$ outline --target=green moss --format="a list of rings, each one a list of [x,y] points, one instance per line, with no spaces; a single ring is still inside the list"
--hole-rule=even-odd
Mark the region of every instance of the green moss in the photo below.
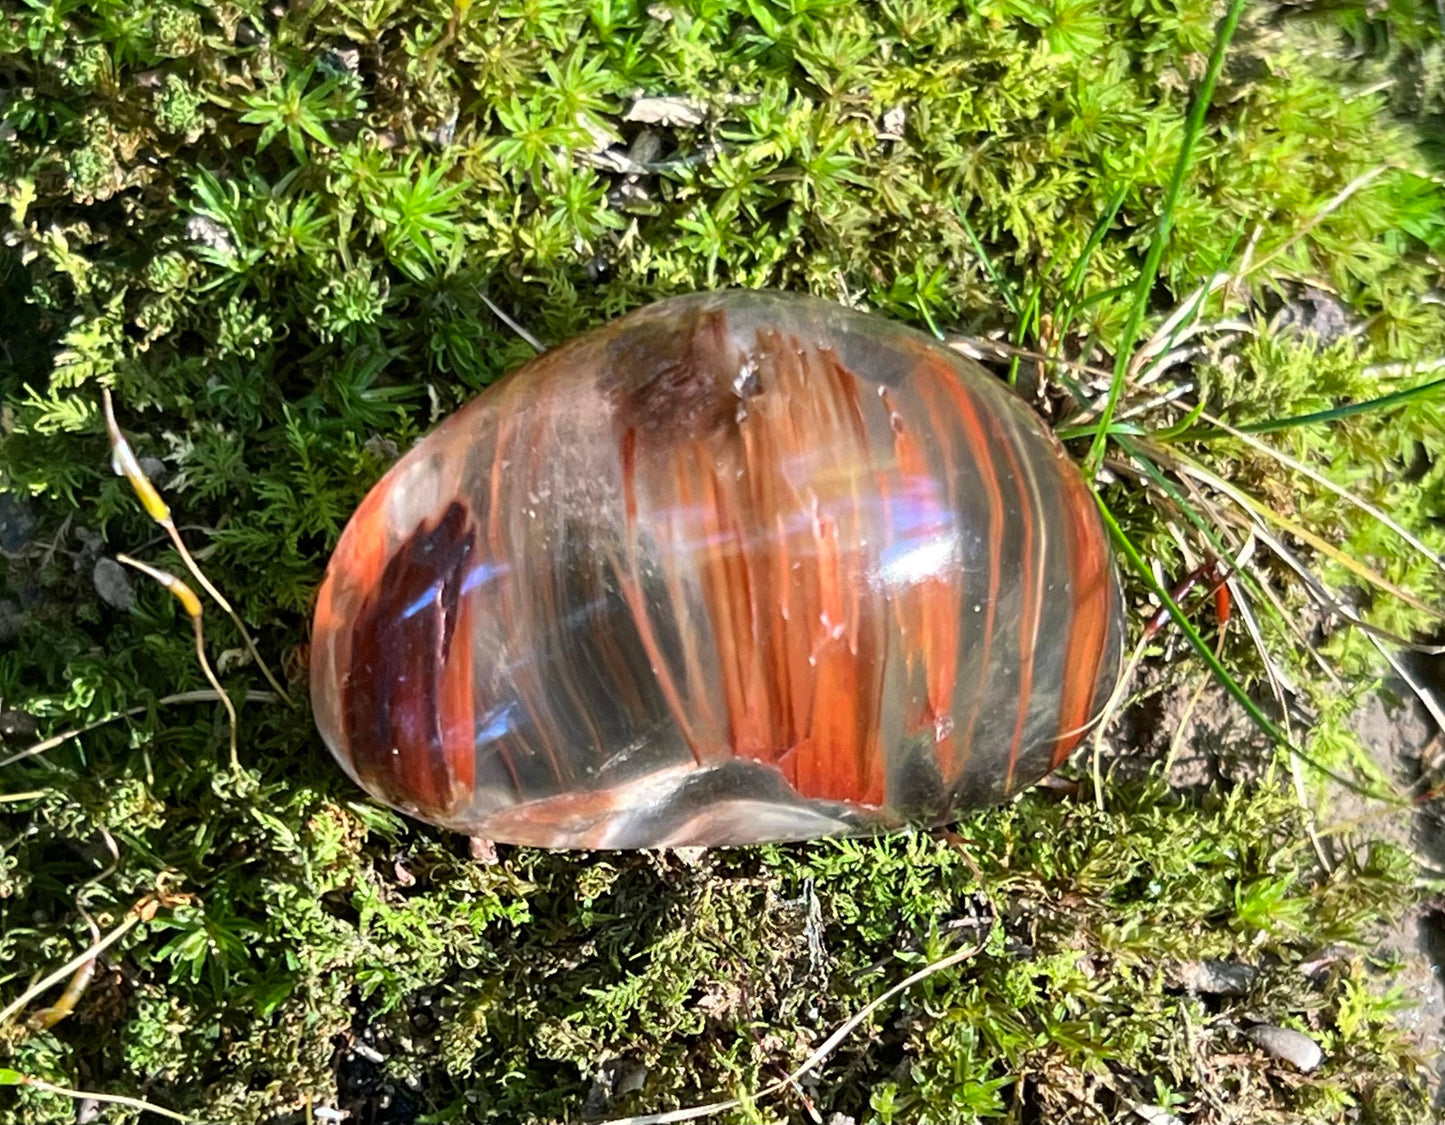
[[[97,554],[130,551],[178,569],[109,463],[97,393],[111,387],[138,453],[164,462],[166,493],[206,567],[300,689],[309,602],[345,519],[379,474],[435,420],[531,353],[485,306],[484,293],[550,344],[647,300],[700,287],[773,285],[861,303],[920,326],[992,334],[1109,366],[1221,10],[1215,2],[738,0],[260,5],[101,0],[11,6],[1,21],[0,200],[9,205],[0,262],[0,485],[31,504],[38,524],[0,570],[0,607],[25,622],[0,655],[0,700],[57,731],[137,707],[132,717],[0,771],[0,813],[0,988],[8,998],[91,940],[79,903],[104,929],[162,881],[168,904],[114,947],[74,1015],[47,1031],[0,1029],[0,1066],[58,1084],[138,1097],[216,1121],[266,1121],[394,1085],[389,1121],[553,1120],[656,1110],[759,1090],[802,1061],[833,1027],[926,959],[981,938],[980,953],[882,1006],[800,1089],[729,1115],[737,1121],[847,1114],[860,1121],[1115,1120],[1142,1103],[1205,1122],[1226,1102],[1242,1120],[1420,1120],[1429,1099],[1416,1048],[1394,1025],[1391,967],[1368,954],[1378,933],[1431,889],[1407,855],[1359,830],[1326,871],[1271,750],[1239,786],[1170,791],[1158,762],[1146,780],[1105,779],[1104,803],[1034,794],[940,835],[684,856],[570,856],[504,849],[499,865],[477,866],[462,843],[370,807],[324,754],[306,712],[257,701],[242,708],[243,785],[227,773],[225,716],[209,705],[158,705],[167,693],[204,688],[186,624],[163,591],[138,584],[133,611],[100,604],[89,577]],[[1161,266],[1153,324],[1213,271],[1253,256],[1246,324],[1175,371],[1213,412],[1245,425],[1379,397],[1440,377],[1412,363],[1445,355],[1442,39],[1433,3],[1259,6],[1246,17],[1221,78]],[[1270,435],[1271,442],[1396,516],[1438,554],[1445,550],[1445,416],[1434,392],[1396,408]],[[1440,572],[1365,514],[1232,438],[1180,448],[1429,604],[1441,604]],[[1261,602],[1270,652],[1316,717],[1305,749],[1331,767],[1374,776],[1347,717],[1381,668],[1360,632],[1338,629],[1322,646],[1347,677],[1334,686]],[[1188,570],[1171,506],[1127,477],[1105,489],[1108,502],[1169,575]],[[1239,1029],[1258,1018],[1308,1031],[1327,1051],[1320,1071],[1297,1076],[1248,1045]],[[1271,323],[1307,283],[1336,293],[1351,332],[1324,343]],[[1378,626],[1412,636],[1436,622],[1398,597],[1368,596],[1338,562],[1314,561]],[[1195,996],[1177,985],[1176,965],[1205,957],[1259,968],[1245,996]],[[0,1091],[0,1116],[28,1123],[72,1121],[73,1101],[31,1088]],[[232,690],[264,686],[223,616],[207,614],[208,639]],[[1228,666],[1267,699],[1263,660],[1237,629],[1225,638]],[[1306,595],[1276,561],[1256,568],[1289,615],[1304,618]],[[627,113],[637,95],[680,99],[669,122],[645,127]],[[1163,636],[1150,653],[1163,678],[1190,679]],[[356,1036],[386,1056],[378,1065],[346,1055]],[[626,148],[645,168],[613,171]]]
[[[156,126],[164,133],[186,134],[199,123],[197,111],[203,102],[203,96],[175,74],[167,74],[163,86],[156,99]]]

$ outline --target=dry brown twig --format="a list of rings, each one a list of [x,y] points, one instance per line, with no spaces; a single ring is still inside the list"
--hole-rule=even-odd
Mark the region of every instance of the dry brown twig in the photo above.
[[[76,969],[63,993],[56,1003],[31,1016],[30,1024],[33,1028],[48,1029],[69,1016],[87,989],[95,973],[97,958],[93,955]],[[118,868],[120,860],[119,849],[111,833],[103,827],[99,830],[110,853],[110,862],[100,871],[83,882],[76,890],[75,906],[90,930],[93,945],[101,940],[100,930],[95,920],[86,909],[84,901],[86,890],[104,880]]]
[[[78,955],[25,990],[22,994],[0,1011],[0,1026],[4,1025],[34,999],[81,968],[88,961],[93,961],[137,925],[154,917],[165,897],[161,892],[146,894],[128,910],[123,921],[109,932],[92,943]]]
[[[150,707],[142,705],[109,715],[77,728],[72,728],[47,738],[9,756],[0,761],[0,768],[46,752],[85,734],[125,718],[132,718],[146,713]],[[211,689],[170,694],[155,701],[157,705],[219,702],[222,695]],[[280,697],[269,692],[250,690],[241,695],[241,701],[247,703],[274,703],[280,701]]]
[[[0,1081],[0,1085],[23,1086],[81,1101],[85,1100],[120,1105],[154,1114],[189,1125],[199,1125],[200,1120],[137,1098],[91,1091],[84,1091],[58,1085],[14,1071],[0,1070],[0,1076],[6,1081]]]

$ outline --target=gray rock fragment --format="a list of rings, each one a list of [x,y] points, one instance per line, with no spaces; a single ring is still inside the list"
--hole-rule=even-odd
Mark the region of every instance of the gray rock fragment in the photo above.
[[[126,611],[133,609],[135,602],[135,593],[129,576],[123,566],[112,558],[103,557],[97,560],[92,571],[92,579],[94,587],[101,600],[116,609]]]
[[[36,736],[38,729],[37,721],[34,716],[24,710],[15,709],[0,711],[0,740],[28,741]]]
[[[1173,974],[1179,986],[1191,992],[1208,995],[1238,996],[1247,993],[1258,977],[1258,971],[1250,966],[1234,962],[1211,960],[1203,960],[1178,964]]]
[[[1267,1024],[1260,1024],[1246,1030],[1245,1036],[1274,1058],[1287,1062],[1302,1072],[1308,1072],[1318,1067],[1323,1058],[1322,1050],[1310,1037],[1294,1030]]]

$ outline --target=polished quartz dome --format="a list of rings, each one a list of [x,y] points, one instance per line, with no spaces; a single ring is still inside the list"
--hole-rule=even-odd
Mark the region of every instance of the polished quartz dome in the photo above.
[[[353,516],[330,563],[316,609],[310,684],[318,728],[341,764],[372,796],[425,821],[492,840],[556,847],[640,847],[780,841],[949,821],[962,810],[998,803],[1059,765],[1090,726],[1114,684],[1121,660],[1121,601],[1103,527],[1082,476],[1038,418],[982,368],[916,331],[815,298],[730,290],[671,299],[635,312],[531,360],[445,421],[387,472]]]

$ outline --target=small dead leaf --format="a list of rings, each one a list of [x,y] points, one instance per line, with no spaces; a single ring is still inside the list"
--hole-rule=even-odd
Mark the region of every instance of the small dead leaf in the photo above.
[[[669,126],[698,126],[706,120],[705,106],[696,100],[682,97],[638,97],[624,115],[624,121]]]
[[[243,648],[230,648],[222,651],[216,661],[216,666],[218,674],[223,676],[233,669],[245,666],[250,663],[249,653]]]
[[[901,103],[887,110],[882,116],[880,130],[878,134],[879,139],[894,140],[903,140],[906,123],[906,109]]]
[[[1150,1125],[1183,1125],[1180,1119],[1161,1107],[1145,1103],[1133,1103],[1131,1107],[1134,1113]]]

